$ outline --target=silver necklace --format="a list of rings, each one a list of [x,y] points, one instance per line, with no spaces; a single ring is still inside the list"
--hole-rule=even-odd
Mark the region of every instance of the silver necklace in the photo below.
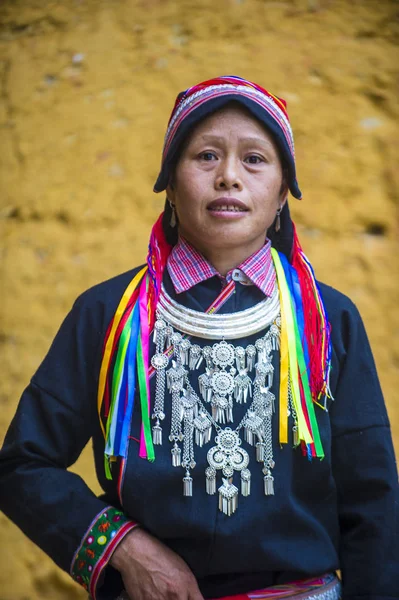
[[[167,322],[174,328],[185,334],[206,339],[234,339],[258,333],[272,324],[280,313],[278,288],[276,284],[270,297],[250,308],[245,310],[227,314],[209,314],[186,308],[172,299],[163,287],[158,302],[157,311],[160,318]]]
[[[251,473],[248,468],[250,455],[242,446],[240,433],[243,429],[245,442],[256,449],[256,460],[261,463],[264,480],[264,492],[266,496],[274,494],[272,431],[272,418],[275,398],[271,391],[273,376],[272,353],[279,349],[280,331],[280,318],[278,312],[265,335],[247,347],[235,346],[223,339],[210,346],[201,347],[183,336],[181,332],[192,335],[193,315],[196,311],[191,311],[173,301],[178,308],[180,331],[176,331],[169,320],[170,314],[164,310],[158,310],[154,331],[155,352],[150,362],[156,371],[155,400],[152,418],[155,422],[153,429],[153,441],[155,445],[162,444],[162,422],[165,418],[164,406],[166,389],[171,394],[171,426],[169,440],[172,444],[171,455],[172,467],[184,467],[183,492],[184,496],[193,496],[193,479],[191,473],[195,466],[195,446],[203,446],[211,441],[213,428],[216,433],[213,445],[207,453],[206,492],[211,495],[216,493],[216,477],[219,470],[222,475],[222,484],[219,488],[219,509],[229,517],[237,509],[239,489],[233,484],[234,472],[241,472],[241,495],[250,496]],[[251,398],[251,404],[235,430],[225,424],[234,422],[234,403],[246,403]],[[199,369],[205,362],[205,371],[198,376],[199,396],[192,387],[189,377],[190,373]],[[201,314],[202,328],[209,332],[215,316]],[[173,349],[172,366],[168,369],[169,359],[163,350],[171,345]],[[295,427],[296,421],[295,414],[291,409]],[[254,372],[253,382],[249,375]],[[193,330],[198,331],[196,323]]]

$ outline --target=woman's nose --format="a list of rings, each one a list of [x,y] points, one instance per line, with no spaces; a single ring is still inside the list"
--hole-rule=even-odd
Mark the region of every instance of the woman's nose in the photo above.
[[[232,189],[232,188],[240,190],[242,189],[242,185],[239,166],[237,163],[237,161],[232,158],[231,159],[221,160],[220,163],[217,173],[216,172],[215,185],[216,189]]]

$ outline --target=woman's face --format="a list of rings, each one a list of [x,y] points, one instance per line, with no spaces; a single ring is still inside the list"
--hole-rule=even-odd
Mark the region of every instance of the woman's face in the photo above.
[[[261,248],[265,241],[266,231],[275,219],[277,209],[285,203],[288,188],[283,182],[283,172],[277,148],[272,137],[261,124],[244,109],[233,105],[220,110],[203,120],[196,128],[186,144],[176,167],[173,182],[167,189],[168,198],[175,206],[179,224],[179,233],[205,256],[240,248],[246,257]]]

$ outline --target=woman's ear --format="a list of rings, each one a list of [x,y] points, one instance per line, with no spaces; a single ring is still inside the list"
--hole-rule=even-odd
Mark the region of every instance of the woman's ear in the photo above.
[[[285,169],[284,167],[282,177],[282,181],[279,194],[279,200],[281,208],[282,208],[287,201],[288,199],[289,188],[288,183],[288,175],[286,167]]]
[[[288,200],[288,186],[283,192],[283,193],[280,197],[280,206],[282,209]]]
[[[171,178],[166,189],[167,197],[170,203],[174,204],[175,194],[175,187],[174,183],[173,178]]]

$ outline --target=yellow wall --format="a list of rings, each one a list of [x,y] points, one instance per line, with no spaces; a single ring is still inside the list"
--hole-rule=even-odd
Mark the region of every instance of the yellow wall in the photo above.
[[[367,325],[385,393],[398,449],[399,427],[396,399],[399,359],[397,165],[394,161],[398,133],[397,72],[396,68],[398,31],[394,18],[397,2],[386,0],[181,0],[3,0],[0,4],[0,231],[1,237],[0,438],[12,416],[21,391],[40,362],[61,321],[76,296],[87,287],[144,261],[149,229],[163,205],[163,198],[151,192],[157,174],[164,130],[176,93],[203,79],[222,74],[235,74],[255,80],[287,100],[296,140],[299,179],[304,196],[302,203],[290,200],[305,250],[312,260],[319,278],[348,294],[358,304]],[[1,515],[0,600],[82,599],[81,591]],[[76,465],[97,490],[88,453]]]

